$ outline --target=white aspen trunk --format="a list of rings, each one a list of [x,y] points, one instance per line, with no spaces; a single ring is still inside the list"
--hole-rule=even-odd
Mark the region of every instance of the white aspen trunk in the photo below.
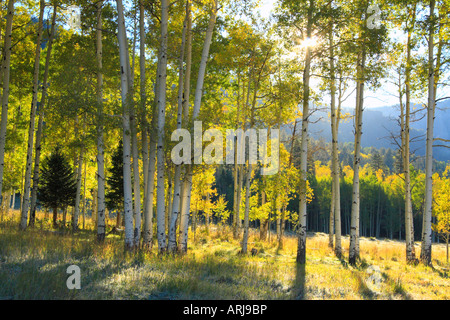
[[[242,192],[244,180],[244,165],[242,164],[238,166],[238,183],[237,201],[236,216],[237,222],[235,230],[237,237],[239,237],[241,233],[242,223],[240,211],[240,205],[242,196]]]
[[[146,73],[145,69],[146,65],[145,54],[145,41],[146,37],[145,30],[145,11],[144,6],[142,0],[139,3],[139,24],[140,46],[140,54],[139,58],[140,70],[140,99],[141,107],[140,111],[141,131],[141,135],[143,166],[144,192],[144,204],[145,201],[148,179],[149,154],[148,133],[148,124],[146,112],[147,99],[146,90]]]
[[[335,187],[332,181],[331,190],[330,210],[329,217],[329,222],[328,220],[329,225],[328,244],[329,247],[332,248],[334,247],[334,224],[335,216],[334,218],[335,206]],[[331,170],[333,170],[334,166],[333,165],[333,155],[332,153]],[[334,178],[333,171],[332,173],[332,179],[334,179],[333,176]]]
[[[299,213],[298,236],[298,245],[296,261],[300,264],[306,264],[306,256],[307,206],[307,143],[308,129],[309,107],[309,100],[310,90],[309,86],[310,78],[311,52],[311,48],[307,46],[305,57],[305,67],[303,75],[303,103],[302,126],[300,150],[300,176]],[[308,12],[308,17],[306,35],[307,39],[311,37],[312,20],[312,7],[315,3],[311,0]]]
[[[134,221],[133,238],[135,248],[138,248],[140,243],[141,223],[141,209],[140,186],[139,163],[139,155],[137,133],[137,122],[135,106],[133,99],[131,97],[130,102],[130,115],[131,137],[132,166],[133,180],[134,209],[133,213]],[[130,72],[129,71],[130,95],[134,96],[134,83],[135,61],[135,51],[137,35],[137,22],[136,17],[137,11],[135,6],[134,19],[132,54],[132,60]],[[128,60],[127,62],[127,67],[130,65]],[[128,54],[127,57],[129,59]]]
[[[102,48],[102,11],[103,1],[99,1],[97,4],[97,19],[96,42],[97,76],[97,154],[96,158],[97,164],[97,186],[98,190],[97,197],[97,209],[96,213],[97,217],[97,242],[103,242],[106,235],[105,203],[105,174],[103,128],[103,93]]]
[[[176,165],[175,168],[174,178],[173,197],[173,201],[171,209],[171,213],[169,229],[168,248],[169,252],[173,252],[177,249],[176,237],[176,233],[177,221],[180,213],[180,209],[181,175],[181,165]],[[184,58],[186,37],[187,27],[188,22],[190,13],[189,5],[189,1],[187,1],[186,6],[186,15],[183,26],[180,55],[179,66],[178,98],[177,126],[177,130],[182,128],[183,112],[183,62]]]
[[[1,97],[2,107],[0,125],[0,195],[2,192],[3,183],[4,161],[6,138],[7,123],[8,111],[9,91],[10,79],[10,68],[11,46],[11,41],[12,27],[14,12],[14,0],[9,0],[8,4],[6,20],[6,27],[4,41],[4,52],[1,67],[1,72],[3,77],[1,80],[3,84],[2,89],[2,99]]]
[[[27,226],[27,219],[29,206],[30,194],[32,163],[33,148],[35,125],[35,119],[36,113],[39,78],[39,73],[42,33],[43,17],[45,5],[45,1],[41,0],[40,3],[40,9],[37,33],[34,68],[33,79],[32,100],[30,114],[30,119],[28,136],[27,157],[25,174],[25,178],[22,210],[21,214],[20,229],[25,230]]]
[[[185,46],[186,50],[186,64],[183,89],[184,89],[183,100],[183,122],[187,128],[189,120],[190,100],[190,81],[191,77],[192,57],[192,28],[191,5],[191,0],[187,0],[186,5],[187,26],[186,27],[186,42]]]
[[[83,163],[83,158],[84,148],[82,145],[80,152],[78,161],[77,174],[77,178],[75,205],[72,218],[72,231],[75,232],[78,230],[78,223],[80,210],[81,190],[82,171]]]
[[[150,126],[150,139],[149,154],[148,177],[147,188],[145,192],[144,213],[143,247],[147,250],[151,250],[153,245],[153,206],[155,178],[156,164],[156,137],[157,133],[156,128],[157,112],[156,105],[157,104],[153,103],[152,110],[152,120]],[[156,78],[155,95],[159,84],[159,78]],[[157,75],[159,72],[159,64],[158,62],[157,71]]]
[[[355,266],[357,258],[359,260],[359,236],[360,214],[360,193],[359,176],[361,156],[361,146],[362,124],[363,111],[364,79],[365,52],[363,47],[360,55],[359,53],[357,64],[357,86],[355,120],[355,138],[353,172],[354,170],[352,193],[351,222],[349,254],[349,263]]]
[[[143,249],[144,248],[147,250],[151,250],[153,245],[153,207],[154,191],[155,179],[154,179],[156,168],[156,135],[157,137],[156,123],[158,114],[155,101],[153,102],[152,109],[152,119],[150,127],[150,135],[149,158],[147,178],[147,187],[145,191],[144,212]],[[160,81],[159,77],[156,77],[156,82],[154,90],[155,98],[157,94]],[[157,73],[159,75],[160,61],[158,61],[157,66]]]
[[[428,42],[428,71],[429,75],[428,80],[428,95],[427,118],[426,148],[425,161],[425,174],[426,178],[425,185],[425,198],[423,218],[422,241],[420,259],[425,265],[431,265],[432,249],[432,232],[431,228],[432,212],[432,160],[433,162],[432,152],[434,124],[435,102],[435,79],[434,56],[434,21],[435,16],[434,12],[435,6],[435,0],[430,0],[430,18],[431,22],[430,26]]]
[[[238,153],[238,141],[236,136],[234,140],[234,190],[233,194],[234,198],[233,207],[233,236],[236,240],[239,236],[239,228],[238,221],[240,221],[239,213],[240,209],[240,201],[239,197],[240,193],[239,186],[239,176]],[[239,126],[240,106],[240,73],[238,73],[238,77],[237,82],[238,85],[237,100],[236,128],[240,127]]]
[[[130,114],[130,98],[129,93],[130,85],[129,81],[131,77],[129,74],[130,68],[127,57],[128,57],[128,44],[127,46],[125,27],[122,0],[116,0],[118,13],[118,37],[120,54],[121,76],[121,94],[123,109],[123,163],[124,195],[124,212],[125,234],[125,250],[132,250],[134,242],[133,231],[133,210],[132,197],[131,174],[131,137]]]
[[[212,41],[212,37],[216,21],[218,9],[218,0],[214,0],[214,8],[212,9],[203,47],[199,69],[195,94],[192,121],[192,129],[195,121],[197,119],[200,109],[203,90],[203,86],[210,46]],[[181,226],[182,230],[180,230],[180,244],[179,246],[181,253],[185,253],[187,250],[188,232],[189,218],[192,183],[192,169],[190,164],[186,169],[185,180],[184,180],[183,193],[186,198],[182,200]]]
[[[141,227],[141,204],[140,185],[139,162],[139,156],[138,145],[136,116],[134,110],[134,105],[131,108],[131,122],[132,144],[133,170],[133,180],[134,202],[134,223],[135,221],[134,230],[134,245],[137,249],[140,243]]]
[[[180,232],[179,238],[178,249],[179,253],[186,253],[187,251],[188,229],[189,225],[189,221],[190,205],[191,195],[192,175],[190,171],[192,167],[188,165],[186,168],[185,175],[183,181],[181,202],[181,211],[179,232]]]
[[[165,172],[164,147],[164,138],[165,116],[166,101],[167,55],[168,21],[168,0],[161,0],[161,33],[159,55],[160,66],[157,77],[158,77],[160,82],[158,87],[157,96],[157,105],[158,115],[157,130],[158,134],[157,151],[157,231],[158,249],[160,253],[166,251],[165,222],[165,193],[164,184],[165,180],[164,176]]]
[[[183,178],[181,184],[180,211],[180,218],[177,222],[179,230],[178,233],[178,240],[177,248],[179,252],[187,252],[187,234],[183,237],[182,234],[183,230],[188,230],[189,220],[189,210],[184,210],[183,207],[188,203],[190,203],[190,190],[187,190],[188,183],[187,179],[192,178],[188,176],[189,164],[182,167]],[[190,83],[192,59],[192,33],[191,31],[192,25],[190,4],[190,0],[187,0],[188,11],[187,14],[188,19],[187,22],[187,30],[186,47],[187,51],[186,56],[186,68],[184,80],[183,111],[183,122],[187,128],[189,125],[190,97]],[[184,237],[186,239],[186,247],[183,248],[181,242]]]
[[[237,216],[237,225],[235,231],[238,236],[241,230],[242,222],[240,215],[240,209],[241,195],[244,178],[244,164],[240,164],[239,179],[238,205]],[[247,108],[249,104],[252,76],[254,67],[253,65],[249,72],[249,76],[247,92],[243,113],[244,115],[244,119],[242,122],[242,130],[245,130],[246,121],[245,117]],[[248,240],[248,231],[245,230],[245,218],[247,211],[249,203],[249,199],[248,197],[250,194],[246,192],[245,196],[244,223],[244,231],[242,245],[242,253],[247,253],[247,251],[244,252],[244,242],[247,242],[246,237]],[[236,146],[236,150],[239,146],[240,149],[239,153],[245,157],[245,138],[246,137],[242,136],[241,140],[237,142],[238,146]],[[249,166],[247,161],[247,170],[249,170]],[[256,87],[253,94],[256,95]],[[252,110],[252,122],[253,120],[253,108]],[[246,182],[247,185],[247,179]]]
[[[244,228],[242,246],[242,253],[247,255],[248,249],[249,227],[249,218],[250,202],[249,204],[250,196],[250,189],[252,169],[252,164],[250,164],[247,158],[247,164],[248,170],[246,180],[246,196],[244,220]]]
[[[47,86],[49,68],[53,41],[55,29],[56,19],[57,6],[54,5],[52,21],[50,36],[48,41],[48,45],[45,64],[43,85],[41,101],[39,108],[39,114],[38,127],[36,135],[35,148],[35,157],[33,179],[33,185],[31,193],[31,197],[29,225],[34,227],[35,218],[37,195],[37,191],[39,183],[40,153],[41,155],[41,143],[43,131],[44,111],[47,95]]]
[[[245,254],[247,253],[247,249],[249,234],[249,222],[250,200],[250,190],[252,170],[252,164],[250,160],[251,146],[251,140],[249,137],[249,148],[248,157],[246,162],[247,166],[246,189],[245,202],[244,225],[244,231],[242,245],[242,253]],[[261,76],[261,71],[263,70],[264,66],[267,61],[267,53],[264,63],[260,66],[261,70],[255,80],[253,77],[254,66],[253,65],[249,72],[249,83],[247,95],[246,106],[247,108],[249,100],[251,86],[251,82],[254,81],[254,87],[252,100],[250,122],[249,120],[248,129],[253,128],[255,119],[255,108],[257,101],[257,93],[258,93]],[[240,144],[243,149],[245,145],[245,137],[241,136],[243,137]],[[278,118],[280,120],[281,111],[280,107],[280,112]],[[245,156],[245,152],[241,153]],[[281,233],[281,227],[280,229],[280,235]]]
[[[166,164],[167,166],[167,179],[168,185],[166,199],[165,216],[166,236],[166,242],[168,242],[169,229],[171,217],[172,217],[172,213],[173,189],[173,174],[174,170],[172,170],[172,165],[168,160]]]
[[[12,202],[11,207],[14,211],[15,207],[16,192],[17,191],[13,190],[12,197]]]
[[[405,231],[406,253],[406,258],[407,262],[412,262],[416,260],[415,255],[414,234],[414,230],[412,206],[411,186],[410,169],[410,98],[411,88],[410,84],[411,68],[411,55],[412,43],[411,45],[412,30],[414,27],[416,12],[416,5],[413,6],[411,14],[411,24],[412,24],[408,30],[407,41],[407,52],[405,74],[405,93],[406,97],[405,116],[403,135],[404,142],[403,145],[403,165],[405,184]]]
[[[335,121],[333,138],[332,145],[332,155],[334,159],[333,162],[333,181],[332,181],[334,189],[333,191],[334,199],[334,215],[335,223],[334,221],[335,237],[335,241],[334,248],[336,256],[340,258],[342,254],[341,227],[341,214],[340,191],[340,175],[339,162],[338,139],[338,129],[340,114],[340,108],[338,108],[337,116],[335,114]]]
[[[336,165],[336,160],[335,153],[337,150],[337,148],[335,150],[335,143],[337,147],[337,134],[335,129],[336,123],[336,106],[335,97],[336,93],[335,78],[334,58],[333,35],[333,25],[331,21],[330,25],[329,36],[329,46],[330,81],[330,93],[331,99],[330,103],[331,117],[332,148],[331,160],[332,172],[331,204],[329,222],[329,247],[333,249],[334,243],[335,215],[336,207],[336,186],[335,182],[336,178],[339,179],[339,176],[336,177],[335,171],[337,166]],[[339,188],[339,184],[337,187]]]
[[[154,192],[155,178],[154,180],[156,166],[156,140],[155,142],[156,133],[154,129],[155,127],[155,121],[152,120],[151,129],[152,133],[150,139],[149,157],[148,174],[148,178],[147,187],[144,205],[144,223],[143,246],[146,250],[151,250],[153,243],[153,204]],[[153,119],[157,118],[156,108],[154,108]]]
[[[84,231],[85,229],[85,222],[86,204],[86,177],[87,173],[86,169],[87,165],[87,161],[85,161],[84,164],[84,170],[83,193],[82,202],[83,206],[82,213],[82,220],[83,218],[82,227]]]
[[[237,153],[237,136],[234,140],[235,147],[234,154],[234,161],[235,161],[233,173],[234,180],[233,199],[233,236],[236,240],[238,237],[238,230],[237,225],[239,217],[238,216],[239,207],[238,198],[238,174]]]

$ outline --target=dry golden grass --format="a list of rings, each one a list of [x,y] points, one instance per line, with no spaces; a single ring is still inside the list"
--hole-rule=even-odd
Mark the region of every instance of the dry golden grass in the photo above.
[[[307,242],[307,262],[305,266],[297,266],[295,261],[297,242],[296,237],[288,236],[283,239],[283,249],[279,250],[273,234],[270,242],[260,240],[256,230],[251,231],[248,248],[258,248],[258,254],[254,256],[239,255],[240,243],[231,237],[231,233],[226,227],[214,228],[207,234],[201,227],[189,243],[189,253],[183,256],[159,256],[154,253],[141,252],[125,255],[123,251],[123,238],[109,235],[103,245],[95,244],[94,222],[86,219],[86,229],[76,234],[53,232],[49,223],[40,212],[35,228],[22,232],[18,230],[18,211],[11,213],[0,222],[0,298],[21,299],[450,299],[450,282],[445,263],[445,246],[433,245],[433,267],[405,265],[404,244],[397,241],[360,239],[361,263],[356,267],[348,266],[345,260],[348,247],[348,238],[343,237],[344,259],[339,261],[328,246],[328,237],[324,234],[309,235]],[[74,263],[81,268],[81,290],[68,290],[66,286],[66,268]],[[381,280],[374,284],[368,281],[371,266],[379,267]],[[416,246],[416,254],[420,253],[420,247]]]

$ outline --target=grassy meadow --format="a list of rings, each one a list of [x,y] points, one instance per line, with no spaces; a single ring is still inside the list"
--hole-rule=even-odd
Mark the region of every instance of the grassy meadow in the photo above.
[[[0,221],[0,299],[268,299],[357,299],[450,299],[450,268],[446,265],[445,245],[439,244],[433,245],[433,267],[406,265],[403,242],[362,238],[360,244],[361,262],[355,269],[345,262],[349,238],[343,237],[344,260],[337,259],[328,245],[327,234],[311,234],[307,241],[307,262],[305,266],[297,266],[295,261],[297,242],[295,237],[286,235],[282,249],[277,248],[276,238],[272,233],[271,241],[261,242],[255,229],[250,237],[249,248],[256,248],[259,252],[254,256],[243,256],[239,254],[239,241],[233,239],[227,227],[213,227],[208,235],[202,226],[194,235],[190,233],[189,253],[183,256],[162,256],[152,253],[125,254],[123,250],[123,238],[119,235],[108,235],[103,246],[94,242],[93,221],[86,219],[86,229],[75,234],[52,229],[50,221],[45,218],[43,213],[38,213],[36,226],[21,233],[18,227],[19,211],[12,211]],[[81,290],[70,290],[66,288],[67,267],[74,264],[81,268]],[[420,254],[420,245],[416,243],[416,254]],[[373,277],[374,268],[379,277]],[[115,224],[111,219],[109,225]]]

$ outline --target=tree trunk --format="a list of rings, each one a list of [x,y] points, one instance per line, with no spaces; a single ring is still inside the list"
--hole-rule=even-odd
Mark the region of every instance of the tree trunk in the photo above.
[[[218,9],[218,0],[214,0],[214,5],[210,17],[203,47],[201,59],[199,66],[194,102],[192,118],[192,129],[198,116],[200,109],[203,92],[203,86],[210,46],[212,41],[212,37],[216,21]],[[190,208],[190,197],[192,186],[192,178],[193,172],[190,164],[186,169],[184,184],[184,189],[183,193],[187,198],[182,200],[182,210],[181,217],[184,221],[182,219],[181,224],[182,230],[180,230],[180,243],[179,248],[182,254],[187,251],[188,223]]]
[[[134,247],[138,248],[140,243],[141,227],[141,204],[140,185],[139,162],[139,155],[137,133],[137,123],[136,114],[134,110],[134,106],[131,106],[131,114],[130,119],[131,129],[133,168],[133,177],[134,205],[134,235],[133,233],[134,241]]]
[[[102,43],[102,11],[103,1],[99,1],[97,4],[97,19],[96,42],[97,76],[97,158],[96,156],[97,164],[97,182],[98,194],[97,196],[98,210],[95,212],[97,216],[97,241],[103,242],[105,238],[106,232],[105,205],[105,175],[104,152],[103,127],[103,88]],[[120,227],[118,223],[116,227]]]
[[[32,167],[32,160],[33,148],[35,125],[35,119],[37,103],[37,99],[39,80],[39,73],[42,33],[43,17],[45,5],[45,1],[41,0],[40,3],[40,9],[37,33],[34,68],[33,78],[32,101],[30,111],[30,117],[28,137],[27,156],[25,175],[25,178],[22,210],[21,215],[20,229],[25,230],[27,226],[27,219],[30,196],[31,175]]]
[[[265,241],[267,238],[267,233],[269,220],[267,219],[263,219],[261,220],[260,221],[260,239],[261,241]],[[262,206],[265,205],[266,201],[266,195],[264,190],[262,191],[261,192],[261,204]]]
[[[349,261],[350,264],[355,265],[358,258],[359,260],[359,229],[360,205],[359,182],[359,164],[361,161],[361,146],[362,124],[362,117],[364,96],[364,71],[365,53],[363,52],[358,56],[356,99],[355,122],[355,150],[353,162],[353,177],[352,200],[352,204],[350,234]]]
[[[206,198],[205,213],[205,220],[206,234],[209,235],[210,231],[210,210],[209,206],[210,200],[210,195],[208,191]]]
[[[36,209],[37,191],[39,183],[39,169],[40,165],[41,143],[43,132],[44,111],[47,95],[47,86],[49,67],[50,61],[56,21],[56,12],[58,6],[54,5],[52,21],[50,36],[48,42],[48,47],[47,51],[45,64],[43,85],[41,101],[39,108],[39,112],[38,129],[36,134],[35,149],[35,158],[33,178],[33,187],[31,193],[31,197],[29,225],[34,227]]]
[[[9,91],[10,79],[10,69],[11,45],[12,26],[14,13],[14,0],[9,0],[8,4],[6,20],[6,27],[4,41],[4,50],[2,62],[1,67],[0,79],[2,82],[2,99],[1,97],[2,107],[0,125],[0,194],[2,193],[3,183],[4,161],[6,138],[7,123],[8,111]]]
[[[171,214],[171,219],[169,228],[168,251],[173,252],[177,249],[176,236],[177,221],[179,217],[180,211],[181,175],[181,164],[175,166],[173,200]],[[190,31],[190,5],[188,0],[186,3],[186,14],[183,26],[180,54],[179,65],[178,99],[177,125],[177,129],[182,129],[183,113],[183,94],[184,90],[183,81],[183,66],[186,41],[186,33]]]
[[[56,228],[57,226],[57,209],[55,206],[53,209],[53,227]]]
[[[239,236],[239,226],[238,222],[240,221],[240,189],[241,185],[239,182],[240,177],[239,176],[238,153],[238,151],[237,134],[234,140],[234,169],[233,173],[234,177],[233,202],[233,236],[236,240]],[[236,128],[240,127],[239,126],[240,106],[240,74],[238,71],[237,80],[238,89],[237,96],[237,105],[236,124]]]
[[[128,47],[126,37],[122,0],[116,0],[118,12],[118,36],[120,56],[121,74],[121,94],[123,110],[123,163],[124,195],[124,212],[125,234],[125,250],[132,250],[134,244],[133,221],[133,208],[132,197],[131,174],[131,138],[130,115],[131,98],[130,93],[130,85],[129,81],[131,77],[129,76],[130,68],[128,60]]]
[[[310,89],[309,85],[310,79],[311,57],[311,47],[306,47],[305,60],[305,66],[303,74],[303,103],[302,126],[300,152],[300,179],[299,210],[298,239],[298,245],[296,261],[300,264],[306,264],[306,249],[307,199],[307,142],[308,130],[309,108],[309,103]],[[306,35],[307,39],[311,38],[312,32],[312,12],[314,4],[314,1],[310,0],[310,5],[309,5],[307,22]]]
[[[362,125],[364,93],[364,79],[365,55],[364,43],[360,54],[358,54],[357,69],[357,88],[356,99],[355,122],[355,144],[353,168],[354,174],[353,179],[351,217],[350,239],[349,254],[349,263],[355,266],[357,258],[359,260],[359,236],[360,214],[360,192],[359,175],[361,156],[360,152],[361,146]]]
[[[179,232],[180,232],[179,238],[178,249],[179,253],[186,253],[187,251],[188,232],[189,222],[190,208],[191,192],[192,180],[191,167],[189,164],[186,168],[185,175],[183,181],[181,203],[181,211]]]
[[[68,207],[64,207],[63,210],[62,228],[65,229],[66,227],[67,219],[67,215]]]
[[[82,202],[83,206],[82,211],[82,217],[83,221],[82,226],[83,230],[85,230],[85,222],[86,204],[86,185],[87,165],[87,161],[85,161],[84,164],[84,170],[83,193]]]
[[[77,177],[75,205],[74,212],[72,218],[72,231],[75,232],[78,230],[78,222],[80,209],[80,205],[81,185],[82,176],[83,156],[84,148],[82,145],[80,152],[78,163],[77,172]]]
[[[247,166],[248,170],[246,178],[246,193],[245,197],[246,202],[245,203],[244,224],[244,229],[242,245],[242,252],[243,254],[247,254],[248,248],[247,249],[248,244],[249,232],[249,218],[250,202],[249,204],[250,196],[251,179],[252,171],[252,165],[249,161],[249,159],[247,159]]]
[[[428,95],[427,118],[426,148],[425,163],[425,173],[426,177],[425,186],[425,197],[423,218],[421,255],[420,256],[421,262],[427,265],[431,265],[432,249],[432,232],[431,228],[432,212],[432,160],[433,162],[432,153],[435,106],[435,87],[434,48],[434,16],[435,0],[430,0],[430,21],[431,19],[428,42]]]
[[[411,20],[412,26],[408,29],[407,42],[407,52],[405,74],[405,93],[406,97],[405,116],[403,135],[404,142],[403,145],[403,165],[405,184],[405,231],[406,253],[406,258],[407,262],[415,261],[414,228],[412,206],[411,188],[410,167],[410,99],[411,87],[410,83],[411,71],[411,58],[412,42],[411,44],[412,30],[414,27],[416,12],[416,5],[413,6]]]
[[[157,131],[158,140],[157,145],[157,232],[158,248],[159,252],[164,252],[166,249],[165,224],[165,192],[164,185],[165,179],[164,140],[165,114],[166,103],[167,53],[168,25],[168,0],[161,0],[161,33],[159,53],[159,68],[157,76],[160,80],[156,97],[158,114]]]

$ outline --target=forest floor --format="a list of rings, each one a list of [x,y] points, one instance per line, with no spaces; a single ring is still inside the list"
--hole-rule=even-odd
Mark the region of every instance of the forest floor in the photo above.
[[[361,263],[356,267],[349,266],[345,261],[348,251],[348,237],[343,237],[344,259],[339,261],[328,246],[328,235],[318,233],[309,235],[307,241],[307,264],[298,268],[295,261],[297,242],[295,237],[285,237],[283,249],[278,249],[273,233],[270,241],[259,241],[259,234],[253,229],[249,242],[249,250],[256,248],[259,252],[253,256],[239,255],[240,245],[225,227],[213,227],[208,235],[203,227],[198,230],[194,239],[191,233],[188,253],[183,256],[159,256],[154,253],[123,254],[123,236],[109,235],[101,246],[95,242],[95,233],[90,230],[82,230],[75,234],[52,229],[40,213],[35,228],[28,228],[24,233],[18,230],[19,211],[14,211],[0,221],[0,299],[234,299],[429,299],[450,299],[450,268],[445,262],[445,247],[442,243],[433,245],[433,267],[405,265],[404,243],[397,241],[362,238],[360,243]],[[76,264],[81,269],[81,290],[69,290],[66,285],[68,266]],[[416,254],[420,254],[420,245],[416,243]]]

